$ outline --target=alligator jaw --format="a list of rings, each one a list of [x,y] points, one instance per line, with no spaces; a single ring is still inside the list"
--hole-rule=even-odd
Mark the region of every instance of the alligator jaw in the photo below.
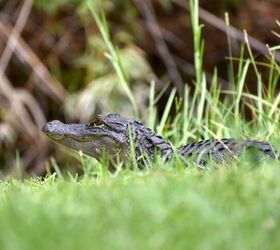
[[[41,131],[46,134],[51,140],[57,143],[78,151],[82,151],[82,152],[95,158],[100,161],[104,153],[108,154],[109,158],[115,158],[117,154],[123,153],[124,148],[121,142],[116,139],[116,135],[112,132],[108,130],[101,128],[97,126],[96,127],[92,126],[89,128],[88,124],[65,124],[59,121],[55,120],[45,124]]]
[[[70,138],[76,141],[83,142],[91,141],[96,139],[102,136],[110,136],[108,131],[102,129],[98,127],[91,127],[89,130],[87,124],[65,124],[57,120],[55,120],[47,123],[46,123],[42,129],[43,134],[44,133],[51,139],[58,142],[66,139],[70,139]]]

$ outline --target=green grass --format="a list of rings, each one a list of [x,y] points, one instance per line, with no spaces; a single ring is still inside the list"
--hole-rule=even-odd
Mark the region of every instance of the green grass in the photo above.
[[[43,178],[20,181],[11,177],[0,183],[0,249],[30,250],[37,249],[172,249],[280,249],[280,243],[280,190],[279,186],[280,174],[279,162],[256,162],[249,156],[228,165],[218,166],[212,163],[207,170],[200,170],[195,166],[185,167],[179,159],[175,159],[167,165],[157,161],[147,170],[127,169],[120,170],[113,174],[108,173],[105,165],[79,156],[85,175],[78,178],[65,174],[52,158],[51,163],[56,173]],[[193,92],[186,86],[184,100],[175,98],[175,89],[171,93],[161,120],[156,120],[156,103],[160,97],[155,95],[155,82],[151,83],[148,124],[159,133],[167,137],[175,145],[181,145],[193,140],[229,137],[269,140],[276,146],[280,143],[279,110],[280,94],[275,91],[280,74],[280,67],[272,57],[265,65],[256,62],[248,44],[242,46],[239,59],[229,58],[230,72],[229,78],[234,85],[231,90],[221,92],[216,69],[214,70],[211,86],[207,86],[205,75],[203,71],[203,57],[204,43],[201,38],[201,26],[198,21],[198,1],[191,0],[192,18],[194,34],[196,77],[196,87]],[[91,0],[87,2],[98,25],[108,51],[107,55],[118,75],[120,84],[124,90],[135,114],[139,113],[117,50],[111,42],[105,16],[98,11]],[[252,68],[256,76],[257,95],[246,92],[246,77]],[[258,69],[261,65],[269,70],[269,79],[266,86]],[[176,116],[170,119],[171,105],[176,105]],[[244,118],[245,108],[252,118],[248,120]],[[233,67],[237,60],[238,66],[235,73]],[[250,58],[244,58],[246,48]],[[271,51],[279,49],[276,45]]]
[[[36,180],[20,181],[12,180],[1,183],[0,214],[0,249],[18,249],[22,250],[45,249],[183,249],[279,249],[280,245],[280,212],[279,208],[280,198],[279,180],[280,176],[280,169],[278,165],[273,166],[261,166],[254,170],[239,166],[230,169],[222,168],[213,172],[208,172],[196,170],[181,170],[169,168],[165,170],[159,168],[145,171],[121,171],[117,176],[103,175],[96,178],[86,177],[80,181],[74,180],[62,180],[51,176],[44,180]]]

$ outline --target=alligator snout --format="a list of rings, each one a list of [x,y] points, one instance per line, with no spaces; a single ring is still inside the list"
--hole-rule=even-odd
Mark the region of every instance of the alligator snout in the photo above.
[[[64,124],[61,122],[57,120],[52,121],[48,122],[43,126],[42,131],[44,133],[51,138],[56,140],[63,139],[64,135]]]
[[[58,141],[69,138],[76,140],[83,140],[91,136],[92,136],[93,132],[91,130],[87,130],[87,128],[85,124],[65,124],[57,120],[56,120],[46,123],[45,125],[42,129],[42,132],[46,134],[47,136],[56,141]]]

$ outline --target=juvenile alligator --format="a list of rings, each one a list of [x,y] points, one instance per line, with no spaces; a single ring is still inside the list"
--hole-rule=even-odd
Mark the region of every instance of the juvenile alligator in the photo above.
[[[42,130],[51,140],[74,150],[80,150],[84,153],[93,157],[100,161],[104,155],[109,156],[111,162],[119,160],[124,163],[129,158],[131,150],[131,145],[134,145],[136,159],[143,162],[146,156],[149,160],[153,161],[157,150],[166,161],[170,160],[173,156],[174,150],[171,144],[164,138],[145,126],[137,120],[123,117],[117,114],[98,115],[91,123],[85,124],[65,124],[57,120],[46,123]],[[178,154],[185,158],[192,157],[199,165],[203,166],[207,165],[207,160],[212,159],[218,163],[222,162],[227,159],[232,159],[239,156],[246,150],[250,148],[255,149],[257,154],[263,154],[275,159],[276,157],[275,151],[269,142],[250,140],[239,141],[232,139],[223,139],[219,140],[206,140],[193,143],[182,146],[177,149]]]

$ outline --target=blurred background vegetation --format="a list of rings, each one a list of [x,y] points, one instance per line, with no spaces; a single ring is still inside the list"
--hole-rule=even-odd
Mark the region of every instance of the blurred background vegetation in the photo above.
[[[87,1],[67,0],[52,1],[40,0],[0,0],[0,166],[2,174],[15,173],[20,167],[24,172],[40,175],[45,173],[50,155],[54,155],[58,161],[63,161],[65,166],[76,166],[69,157],[56,150],[53,144],[49,143],[40,131],[46,121],[56,119],[66,122],[83,122],[91,120],[96,114],[114,112],[133,117],[133,108],[110,62],[106,56],[106,48],[92,14],[88,10]],[[135,97],[140,117],[144,121],[147,117],[147,108],[149,101],[150,84],[154,80],[157,93],[164,92],[156,104],[159,118],[161,116],[170,92],[174,86],[177,90],[177,98],[182,98],[185,83],[193,88],[195,75],[193,52],[193,38],[188,0],[130,0],[124,1],[94,0],[105,13],[112,41],[117,46],[132,92]],[[230,89],[233,83],[231,74],[228,70],[229,58],[238,58],[242,42],[244,42],[243,29],[247,30],[256,61],[266,63],[268,52],[266,44],[272,46],[279,43],[279,27],[275,21],[280,12],[280,2],[276,0],[200,0],[200,19],[204,26],[202,35],[205,39],[204,68],[209,86],[215,68],[217,68],[219,77],[218,81],[222,89]],[[247,77],[246,90],[253,93],[257,91],[253,67]],[[234,28],[226,26],[224,13],[229,12],[230,23]],[[264,79],[269,78],[269,68],[261,68]],[[280,61],[280,55],[275,52],[275,61]],[[233,68],[238,67],[238,62],[231,64]],[[247,119],[251,119],[249,113]]]

